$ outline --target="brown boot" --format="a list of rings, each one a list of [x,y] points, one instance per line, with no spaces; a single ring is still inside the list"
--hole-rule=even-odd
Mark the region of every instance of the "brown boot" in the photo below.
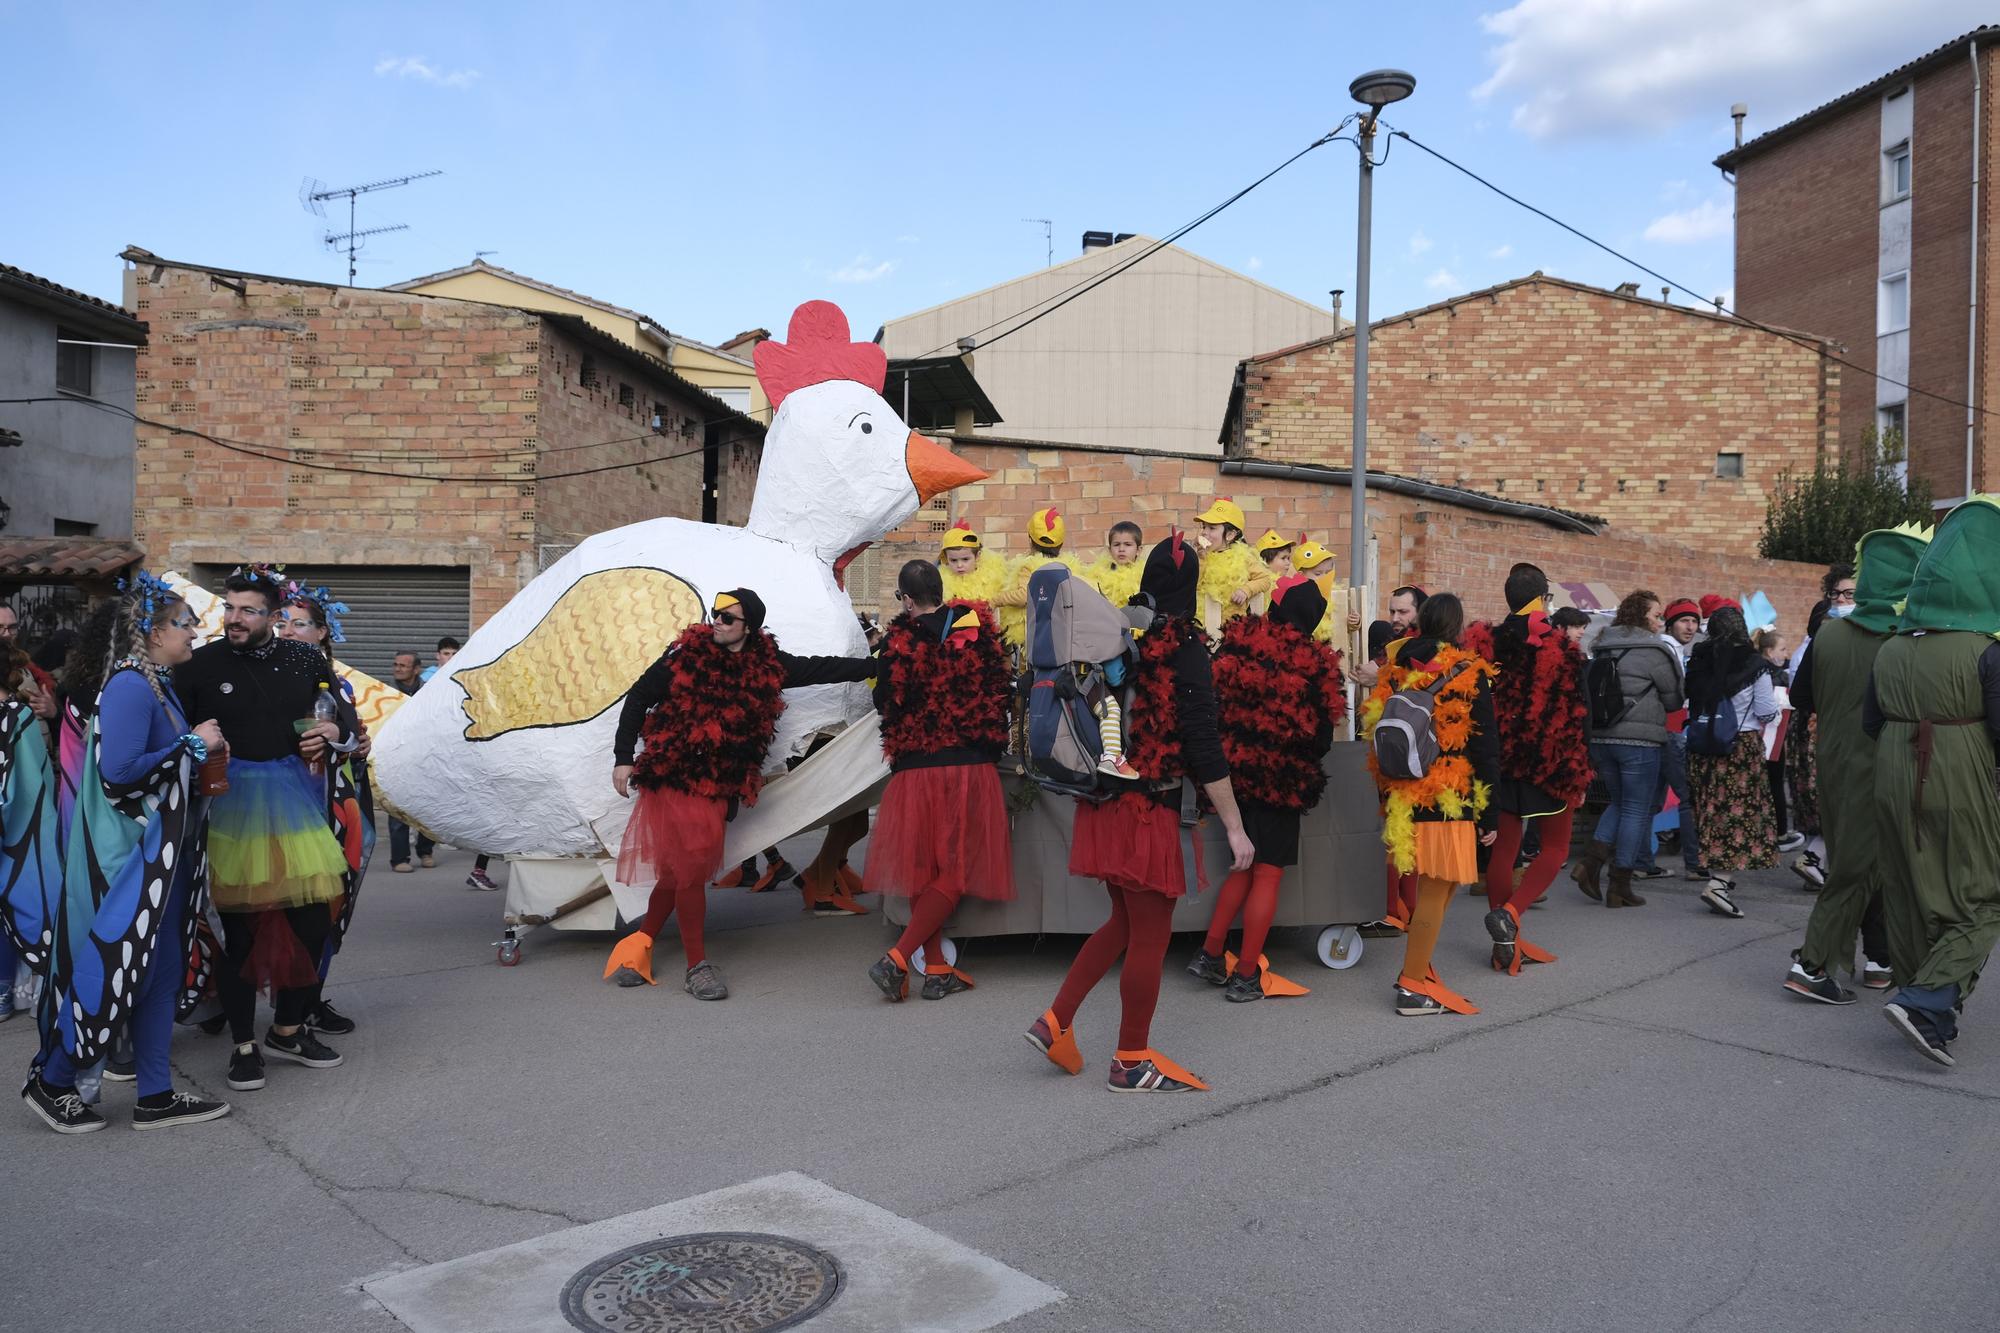
[[[1645,906],[1645,898],[1632,891],[1633,869],[1624,867],[1612,867],[1610,873],[1610,880],[1605,892],[1604,900],[1607,907],[1612,908]]]
[[[1605,842],[1593,840],[1587,849],[1571,867],[1571,877],[1584,894],[1595,901],[1602,897],[1601,882],[1602,871],[1612,855],[1613,847]]]

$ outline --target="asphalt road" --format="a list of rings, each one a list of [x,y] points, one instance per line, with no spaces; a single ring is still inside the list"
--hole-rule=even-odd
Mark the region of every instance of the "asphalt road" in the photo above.
[[[1512,979],[1486,971],[1480,905],[1457,898],[1438,957],[1444,978],[1485,1007],[1478,1017],[1397,1018],[1387,1000],[1400,948],[1384,941],[1343,974],[1317,967],[1307,932],[1281,932],[1271,954],[1312,996],[1240,1006],[1170,969],[1154,1043],[1215,1084],[1206,1095],[1113,1097],[1101,1085],[1116,1029],[1116,984],[1100,987],[1078,1019],[1089,1069],[1066,1079],[1021,1040],[1072,956],[1074,939],[972,942],[964,961],[980,988],[941,1003],[885,1004],[863,974],[887,943],[881,918],[811,920],[790,895],[712,894],[709,945],[735,992],[726,1004],[700,1004],[671,986],[621,991],[599,980],[606,938],[539,933],[516,969],[493,964],[499,900],[461,887],[469,857],[447,851],[436,871],[372,877],[329,995],[361,1023],[333,1072],[274,1065],[265,1091],[226,1093],[226,1041],[183,1030],[174,1045],[181,1086],[234,1097],[237,1113],[218,1123],[140,1136],[125,1127],[130,1085],[108,1090],[106,1132],[59,1139],[19,1108],[0,1113],[1,1328],[395,1330],[401,1326],[356,1284],[388,1270],[432,1263],[793,1169],[955,1238],[1068,1294],[1009,1329],[1566,1329],[1993,1328],[2000,1319],[1991,1245],[2000,1223],[2000,1040],[1981,996],[1967,1019],[1956,1071],[1935,1071],[1894,1037],[1872,992],[1845,1010],[1794,1001],[1778,985],[1811,902],[1787,875],[1746,877],[1742,922],[1710,916],[1678,880],[1649,886],[1645,910],[1605,912],[1561,880],[1528,934],[1561,959]],[[22,1019],[0,1027],[0,1067],[24,1069],[34,1035]]]

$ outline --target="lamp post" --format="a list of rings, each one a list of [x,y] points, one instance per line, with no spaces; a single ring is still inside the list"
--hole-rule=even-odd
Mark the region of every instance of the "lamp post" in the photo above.
[[[1386,69],[1367,72],[1350,83],[1350,95],[1367,109],[1356,135],[1359,163],[1352,437],[1350,586],[1360,587],[1366,571],[1367,545],[1366,510],[1366,458],[1372,198],[1373,146],[1380,108],[1410,97],[1415,87],[1415,77],[1403,71]]]

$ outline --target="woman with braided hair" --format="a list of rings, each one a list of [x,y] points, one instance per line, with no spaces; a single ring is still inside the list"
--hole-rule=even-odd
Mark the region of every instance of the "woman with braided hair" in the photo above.
[[[1276,584],[1268,613],[1230,620],[1213,663],[1220,735],[1246,832],[1256,849],[1251,869],[1232,873],[1221,888],[1204,943],[1187,970],[1200,979],[1223,988],[1230,1002],[1307,994],[1307,989],[1272,972],[1263,954],[1285,868],[1297,864],[1301,815],[1316,806],[1325,788],[1324,758],[1346,710],[1340,655],[1312,636],[1328,605],[1318,586],[1303,576],[1287,576]],[[1224,954],[1224,939],[1239,911],[1244,919],[1241,950],[1233,959]]]
[[[973,987],[971,979],[944,958],[942,928],[964,896],[1001,902],[1014,897],[1010,826],[995,765],[1005,749],[1012,680],[997,626],[985,607],[943,601],[942,580],[932,563],[913,559],[898,574],[898,597],[903,609],[885,630],[873,694],[882,718],[882,746],[893,770],[871,840],[866,869],[866,890],[910,899],[910,919],[897,944],[869,969],[869,977],[892,1003],[907,997],[912,956],[921,944],[924,956],[923,999],[934,1001]]]
[[[105,1118],[84,1104],[76,1089],[77,1073],[101,1059],[128,1029],[135,1049],[137,1096],[132,1125],[143,1130],[211,1120],[229,1114],[229,1105],[174,1091],[168,1057],[171,1029],[185,989],[196,992],[209,967],[196,933],[206,899],[205,839],[209,801],[199,793],[195,769],[212,754],[226,755],[227,747],[216,720],[190,725],[171,686],[171,672],[192,657],[197,621],[184,602],[163,583],[143,571],[121,595],[102,606],[87,625],[84,641],[101,666],[101,689],[89,728],[60,898],[32,904],[9,899],[4,916],[44,981],[41,1045],[21,1097],[33,1113],[58,1134],[81,1134],[104,1128]],[[35,909],[42,915],[37,928],[25,919]],[[72,690],[97,684],[72,679]]]

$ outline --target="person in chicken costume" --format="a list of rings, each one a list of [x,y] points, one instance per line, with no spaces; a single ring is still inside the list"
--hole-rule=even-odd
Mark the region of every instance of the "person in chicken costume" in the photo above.
[[[783,705],[782,690],[870,678],[875,668],[871,657],[796,657],[782,651],[764,627],[766,608],[758,594],[742,587],[717,594],[708,623],[688,627],[626,694],[615,739],[612,785],[621,798],[637,790],[639,802],[627,827],[619,858],[619,878],[627,884],[655,884],[640,928],[617,942],[604,973],[622,987],[654,983],[651,962],[654,940],[670,916],[676,916],[686,957],[685,989],[700,1000],[723,1000],[729,992],[704,949],[705,887],[721,862],[725,824],[737,803],[754,804],[763,785],[763,763]]]
[[[986,475],[908,427],[881,395],[887,361],[880,346],[852,341],[846,317],[832,303],[811,300],[794,311],[784,340],[766,340],[754,351],[759,379],[775,409],[763,442],[754,498],[742,528],[660,517],[591,535],[474,630],[447,668],[397,710],[378,732],[373,757],[378,791],[391,805],[447,841],[500,853],[604,861],[616,856],[635,804],[617,796],[603,771],[628,689],[727,590],[753,587],[767,607],[764,628],[799,656],[858,657],[868,645],[839,576],[853,558],[938,495]],[[887,775],[878,751],[831,789],[808,762],[783,780],[813,793],[808,804],[787,803],[786,824],[749,809],[730,825],[730,862],[814,825]],[[775,771],[823,734],[873,719],[867,687],[841,681],[789,691],[764,751],[763,767]],[[609,882],[613,896],[628,921],[643,916],[655,885]]]
[[[1116,609],[1126,607],[1138,592],[1143,570],[1144,534],[1140,524],[1130,520],[1122,520],[1113,525],[1108,535],[1106,555],[1090,565],[1084,576]]]
[[[1215,500],[1197,519],[1202,550],[1197,619],[1212,636],[1219,633],[1227,621],[1251,612],[1257,599],[1270,593],[1277,580],[1270,568],[1244,540],[1245,515],[1241,507],[1227,496]]]
[[[1268,531],[1258,540],[1255,550],[1273,577],[1281,581],[1295,574],[1294,553],[1296,542],[1273,529]]]
[[[1034,511],[1027,524],[1031,550],[1010,563],[1007,589],[993,602],[1005,643],[1017,654],[1025,651],[1026,613],[1029,579],[1036,570],[1051,564],[1062,563],[1074,574],[1083,575],[1086,568],[1077,557],[1064,553],[1067,536],[1067,523],[1058,508],[1048,507]]]
[[[946,601],[992,606],[1006,588],[1009,570],[1006,561],[984,550],[981,538],[965,520],[959,520],[941,536],[939,566]]]
[[[1339,654],[1311,635],[1327,609],[1324,597],[1311,579],[1289,575],[1277,584],[1268,613],[1231,620],[1213,664],[1220,734],[1245,828],[1257,851],[1251,869],[1230,875],[1219,893],[1204,943],[1186,970],[1223,990],[1229,1002],[1307,994],[1307,989],[1272,972],[1263,954],[1285,868],[1297,865],[1301,815],[1317,805],[1328,781],[1322,764],[1347,709]],[[1235,958],[1224,953],[1225,935],[1240,911],[1243,918],[1242,948]]]
[[[1492,941],[1492,967],[1518,976],[1522,962],[1552,963],[1555,956],[1521,938],[1521,915],[1546,891],[1568,858],[1574,812],[1588,792],[1592,774],[1588,745],[1583,653],[1569,637],[1550,624],[1545,610],[1550,584],[1542,569],[1521,562],[1511,569],[1503,589],[1511,613],[1497,625],[1481,622],[1468,627],[1462,646],[1499,670],[1493,689],[1501,759],[1501,778],[1492,791],[1499,827],[1484,880],[1490,909],[1484,921]],[[1538,821],[1541,849],[1517,882],[1515,862],[1529,821]]]

